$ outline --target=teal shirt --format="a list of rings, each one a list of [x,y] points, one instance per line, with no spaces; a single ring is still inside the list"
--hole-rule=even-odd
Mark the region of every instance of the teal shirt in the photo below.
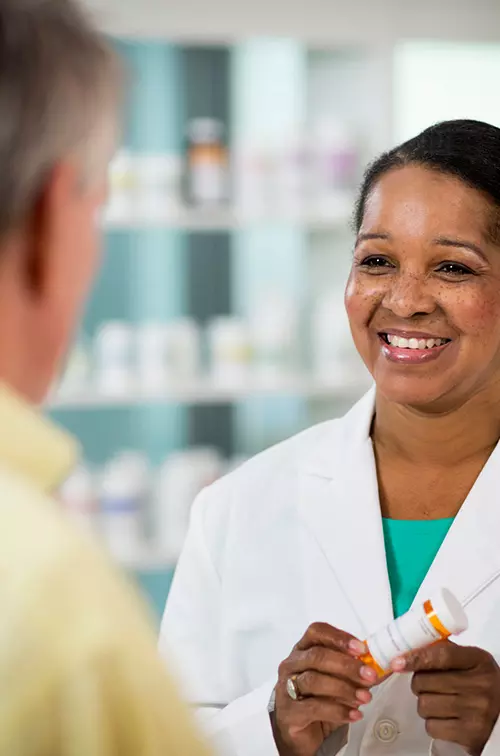
[[[401,616],[408,610],[453,522],[453,518],[433,520],[396,520],[383,518],[383,527],[388,571],[395,617]]]

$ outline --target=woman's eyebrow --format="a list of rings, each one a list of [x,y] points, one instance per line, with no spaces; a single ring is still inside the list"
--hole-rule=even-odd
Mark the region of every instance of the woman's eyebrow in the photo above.
[[[486,262],[488,262],[488,258],[481,248],[477,245],[471,242],[461,239],[453,239],[445,237],[438,237],[433,240],[434,244],[447,247],[462,248],[468,249],[474,252],[482,258]]]
[[[356,247],[362,242],[369,240],[390,240],[391,238],[390,234],[384,233],[362,233],[357,236],[355,245]]]

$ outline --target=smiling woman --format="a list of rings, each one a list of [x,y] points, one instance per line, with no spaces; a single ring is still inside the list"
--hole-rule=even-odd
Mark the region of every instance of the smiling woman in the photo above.
[[[397,401],[443,409],[488,389],[500,363],[500,253],[498,232],[500,212],[499,149],[497,129],[480,123],[466,121],[439,125],[380,158],[367,172],[356,211],[357,240],[351,277],[346,294],[346,302],[356,346],[376,380],[379,391]]]
[[[356,346],[375,380],[375,388],[343,418],[322,424],[261,455],[203,493],[194,507],[191,528],[168,601],[161,642],[176,658],[193,700],[205,706],[218,703],[209,724],[223,753],[253,756],[375,755],[452,756],[498,756],[500,748],[500,551],[497,538],[500,531],[500,260],[500,128],[472,121],[442,122],[379,158],[366,172],[355,214],[356,242],[345,301]],[[371,690],[377,683],[375,672],[363,664],[364,639],[440,588],[448,588],[461,600],[474,595],[467,608],[469,627],[457,644],[447,640],[398,660],[374,697]]]

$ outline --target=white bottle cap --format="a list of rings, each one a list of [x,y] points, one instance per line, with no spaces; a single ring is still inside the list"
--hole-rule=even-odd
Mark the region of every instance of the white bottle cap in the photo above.
[[[461,604],[451,591],[444,588],[433,592],[430,598],[435,614],[446,629],[453,635],[457,635],[468,629],[468,619],[465,611]]]

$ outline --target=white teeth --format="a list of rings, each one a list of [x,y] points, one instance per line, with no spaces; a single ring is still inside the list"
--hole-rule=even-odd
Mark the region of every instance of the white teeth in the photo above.
[[[443,345],[446,341],[445,339],[422,339],[412,338],[408,339],[391,334],[386,334],[386,336],[388,343],[398,348],[418,349],[421,350],[436,347]]]

